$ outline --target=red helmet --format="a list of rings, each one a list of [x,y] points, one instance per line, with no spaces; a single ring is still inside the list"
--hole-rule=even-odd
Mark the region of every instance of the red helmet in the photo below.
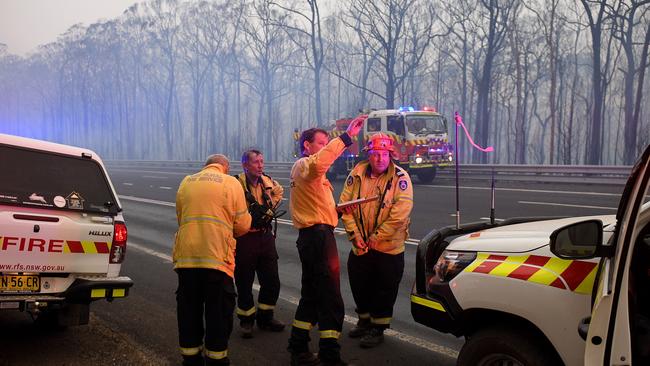
[[[377,150],[383,150],[391,152],[394,152],[394,141],[392,137],[386,134],[380,132],[374,134],[369,137],[369,140],[364,149],[364,151]]]

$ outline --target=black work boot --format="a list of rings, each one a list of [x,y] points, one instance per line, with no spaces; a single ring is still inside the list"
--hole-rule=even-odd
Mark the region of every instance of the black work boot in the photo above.
[[[348,336],[351,338],[358,338],[362,337],[367,334],[368,331],[370,327],[370,319],[368,318],[359,318],[359,319],[356,326],[348,332]]]
[[[258,321],[257,325],[259,329],[266,331],[277,332],[282,332],[285,328],[285,324],[276,319],[272,318],[270,321],[262,322]]]
[[[315,353],[309,352],[304,352],[300,353],[291,353],[291,366],[313,366],[320,365],[320,360]]]
[[[206,357],[205,360],[205,366],[215,366],[230,365],[230,359],[227,357],[220,359],[212,359],[208,357]]]
[[[252,331],[253,327],[253,322],[251,321],[242,322],[240,324],[242,338],[247,339],[249,339],[253,337]]]
[[[383,343],[384,339],[384,334],[383,336],[384,329],[376,327],[371,327],[366,335],[363,336],[360,341],[360,346],[363,348],[371,348]]]
[[[339,359],[335,361],[324,361],[326,360],[321,361],[320,366],[355,366],[354,364],[345,362],[344,360],[340,359]]]
[[[277,332],[282,332],[285,328],[285,324],[278,320],[273,317],[273,310],[260,310],[257,314],[257,325],[259,329],[266,331]]]
[[[203,355],[199,354],[188,356],[183,355],[183,360],[182,365],[185,366],[204,366],[204,360]]]

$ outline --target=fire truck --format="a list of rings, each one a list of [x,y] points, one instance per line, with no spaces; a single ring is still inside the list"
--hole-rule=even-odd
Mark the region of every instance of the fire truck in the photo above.
[[[416,175],[421,183],[430,183],[436,177],[437,168],[453,166],[453,148],[448,141],[448,127],[446,119],[432,108],[426,106],[421,110],[416,110],[412,107],[401,107],[397,109],[371,111],[359,135],[353,139],[353,144],[332,165],[327,174],[328,180],[336,180],[339,175],[347,175],[358,162],[366,158],[363,147],[371,135],[380,132],[393,136],[395,142],[395,162],[412,175]],[[329,132],[330,138],[335,138],[345,132],[352,118],[337,119]],[[296,144],[296,157],[300,155],[299,132],[295,130],[294,137]]]

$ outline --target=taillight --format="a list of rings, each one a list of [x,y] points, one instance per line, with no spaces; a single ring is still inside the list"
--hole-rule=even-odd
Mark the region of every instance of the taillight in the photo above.
[[[125,256],[127,240],[127,229],[126,225],[122,222],[115,222],[114,227],[114,232],[113,241],[112,245],[109,259],[109,263],[114,264],[118,264],[123,262]]]

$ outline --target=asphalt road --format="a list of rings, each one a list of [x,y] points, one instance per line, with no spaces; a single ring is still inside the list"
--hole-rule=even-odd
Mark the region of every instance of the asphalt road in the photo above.
[[[121,199],[129,232],[129,249],[121,272],[136,281],[129,298],[111,303],[101,302],[93,303],[91,325],[56,332],[46,331],[33,324],[23,313],[0,313],[0,325],[4,329],[0,336],[0,365],[68,365],[179,364],[174,293],[177,283],[170,259],[171,247],[176,226],[174,203],[175,193],[181,178],[195,171],[179,168],[143,168],[111,167],[108,171]],[[411,319],[409,297],[415,274],[415,243],[433,228],[455,224],[455,190],[452,182],[436,181],[430,185],[415,184],[415,201],[410,232],[412,240],[406,247],[405,268],[391,329],[383,346],[369,351],[360,349],[356,341],[342,335],[343,357],[360,365],[388,364],[392,365],[413,364],[453,365],[463,340],[439,333],[416,323]],[[571,216],[615,213],[622,187],[554,185],[541,183],[513,184],[497,182],[496,199],[496,218],[519,216]],[[282,288],[276,316],[288,324],[292,320],[300,290],[300,266],[295,245],[297,231],[290,226],[288,214],[279,226],[277,243]],[[236,320],[230,346],[230,357],[235,365],[265,365],[288,364],[289,357],[285,349],[289,332],[267,333],[256,331],[253,340],[241,340]],[[481,221],[489,216],[490,194],[489,185],[470,181],[461,183],[461,222]],[[350,246],[344,235],[337,235],[341,265],[341,288],[346,307],[345,333],[356,320],[345,266]],[[285,198],[289,195],[287,171],[269,171],[285,188]],[[335,183],[337,199],[341,186],[340,181]]]

